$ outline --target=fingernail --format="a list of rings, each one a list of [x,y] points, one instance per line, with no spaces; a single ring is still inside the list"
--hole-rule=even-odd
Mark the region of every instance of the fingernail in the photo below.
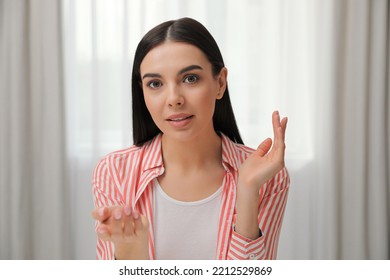
[[[117,220],[121,219],[122,215],[121,211],[120,210],[116,210],[118,211],[115,211],[114,216],[115,219]]]
[[[106,233],[106,230],[103,228],[99,227],[98,230],[99,233],[102,234]]]
[[[104,207],[100,208],[98,211],[98,215],[101,217],[105,216],[104,215]]]
[[[124,211],[127,216],[130,216],[131,214],[131,207],[128,205],[127,204],[124,208]]]
[[[134,219],[138,219],[139,217],[139,213],[135,211],[133,213],[133,217]]]

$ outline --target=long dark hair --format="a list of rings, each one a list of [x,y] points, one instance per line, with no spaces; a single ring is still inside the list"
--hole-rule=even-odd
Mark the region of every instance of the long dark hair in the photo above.
[[[154,137],[161,132],[154,122],[146,106],[143,94],[141,83],[140,66],[144,58],[150,50],[168,40],[173,41],[189,43],[197,47],[206,55],[212,66],[212,71],[214,76],[218,75],[224,66],[223,58],[216,42],[210,33],[202,24],[191,18],[180,18],[182,19],[168,21],[158,25],[152,29],[142,38],[137,47],[134,58],[132,74],[132,102],[133,124],[133,140],[135,145],[140,146]],[[236,122],[229,95],[228,87],[226,85],[226,89],[222,98],[216,101],[215,109],[213,117],[214,131],[221,132],[237,143],[243,144]]]

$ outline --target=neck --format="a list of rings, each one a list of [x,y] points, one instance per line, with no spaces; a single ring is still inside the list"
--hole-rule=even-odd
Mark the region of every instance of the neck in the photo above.
[[[192,138],[194,139],[183,141],[162,134],[162,149],[165,168],[173,167],[180,170],[188,170],[201,169],[216,164],[221,166],[222,150],[222,139],[214,132],[211,136],[205,137],[201,136]]]

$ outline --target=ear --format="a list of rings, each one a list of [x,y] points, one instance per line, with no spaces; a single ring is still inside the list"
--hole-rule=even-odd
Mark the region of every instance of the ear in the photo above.
[[[216,97],[218,100],[222,98],[224,95],[227,85],[227,77],[228,71],[226,67],[223,67],[218,75],[217,79],[218,85],[218,91]]]

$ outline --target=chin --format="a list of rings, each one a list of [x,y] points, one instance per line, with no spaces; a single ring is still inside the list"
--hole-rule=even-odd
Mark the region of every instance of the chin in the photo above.
[[[162,130],[164,135],[166,135],[166,137],[176,141],[184,142],[197,141],[202,141],[206,140],[207,141],[213,139],[211,138],[217,135],[217,133],[213,130],[210,132],[205,133],[205,131],[200,129],[190,128],[192,129],[174,130],[170,129]]]
[[[186,142],[191,141],[197,138],[198,135],[199,137],[199,133],[195,133],[192,131],[187,130],[171,131],[168,130],[168,131],[163,132],[163,133],[166,137],[177,141]]]

